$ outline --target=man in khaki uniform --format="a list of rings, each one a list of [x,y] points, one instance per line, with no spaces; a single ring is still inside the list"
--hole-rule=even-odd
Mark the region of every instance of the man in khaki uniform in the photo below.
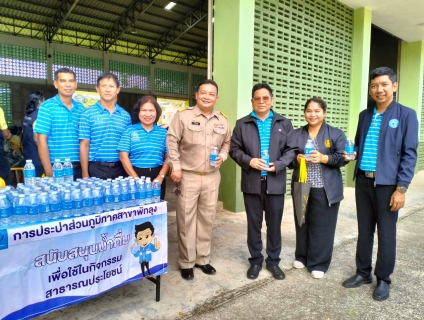
[[[216,270],[209,263],[211,244],[211,236],[216,207],[221,176],[219,170],[220,165],[225,161],[228,155],[230,145],[231,133],[227,117],[221,112],[214,110],[214,106],[218,99],[218,85],[212,80],[205,80],[200,84],[196,93],[196,106],[181,108],[174,116],[170,124],[167,135],[168,158],[172,171],[171,178],[176,183],[180,183],[180,193],[177,197],[177,224],[181,274],[182,278],[189,280],[194,279],[193,266],[200,268],[206,274],[215,274]],[[210,166],[210,155],[213,147],[217,147],[219,155],[216,160],[216,166]]]

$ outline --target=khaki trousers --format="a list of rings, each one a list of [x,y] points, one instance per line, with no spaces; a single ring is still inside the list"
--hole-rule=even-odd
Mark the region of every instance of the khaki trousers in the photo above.
[[[179,252],[179,265],[181,269],[193,268],[194,264],[204,265],[209,263],[210,252],[211,248],[211,237],[214,218],[215,216],[220,182],[221,178],[219,170],[217,170],[211,174],[202,176],[194,173],[183,172],[181,180],[181,195],[177,195],[177,207],[176,211]]]

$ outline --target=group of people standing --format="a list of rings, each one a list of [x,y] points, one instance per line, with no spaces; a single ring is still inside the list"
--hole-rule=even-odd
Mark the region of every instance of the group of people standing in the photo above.
[[[96,88],[101,100],[87,109],[71,98],[77,86],[75,73],[68,68],[56,70],[54,84],[58,92],[56,96],[43,102],[42,94],[33,97],[37,107],[27,111],[24,127],[24,149],[37,153],[27,142],[34,142],[41,160],[38,166],[37,175],[44,171],[47,176],[52,176],[52,164],[55,159],[71,158],[75,178],[94,176],[105,179],[126,175],[134,177],[144,176],[159,180],[162,185],[162,200],[165,192],[164,177],[171,168],[171,178],[175,184],[179,263],[182,279],[193,280],[195,267],[211,276],[217,271],[210,263],[212,229],[221,178],[219,168],[229,155],[241,168],[241,183],[247,218],[247,244],[250,255],[247,279],[257,279],[265,259],[267,269],[275,279],[282,280],[286,276],[279,266],[281,249],[281,227],[286,189],[287,168],[293,169],[292,182],[298,180],[300,160],[305,157],[305,144],[309,138],[314,144],[311,159],[307,161],[307,179],[311,187],[306,214],[306,222],[299,227],[295,215],[296,241],[294,268],[308,268],[313,278],[319,279],[323,277],[331,262],[338,212],[343,195],[341,167],[355,159],[356,199],[359,235],[356,256],[356,275],[342,283],[344,287],[351,288],[372,282],[372,253],[374,234],[377,226],[379,243],[376,266],[374,272],[378,282],[372,297],[380,301],[389,298],[390,276],[394,271],[396,244],[396,225],[399,209],[403,207],[407,189],[413,177],[417,157],[418,135],[418,122],[415,111],[397,103],[394,98],[397,87],[396,75],[391,69],[384,67],[371,71],[369,93],[376,104],[360,113],[355,142],[355,158],[348,158],[345,150],[346,136],[342,131],[325,122],[327,106],[324,100],[314,97],[305,102],[304,108],[305,126],[295,130],[290,120],[272,110],[274,99],[272,87],[265,83],[253,85],[251,97],[252,112],[237,121],[232,133],[227,116],[214,108],[218,98],[218,84],[208,79],[200,83],[195,94],[196,106],[179,108],[167,130],[156,125],[162,111],[154,96],[144,96],[136,103],[132,117],[116,103],[121,84],[113,73],[99,75]],[[266,259],[262,253],[261,229],[264,216],[267,228]],[[216,148],[219,153],[212,164],[210,153]],[[264,152],[269,155],[269,162],[261,157]],[[4,129],[4,121],[0,116],[0,129]]]

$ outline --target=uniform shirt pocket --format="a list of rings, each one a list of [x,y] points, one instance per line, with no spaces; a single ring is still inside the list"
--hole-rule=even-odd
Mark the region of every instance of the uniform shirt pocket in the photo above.
[[[204,140],[203,136],[204,132],[203,133],[204,129],[203,126],[190,124],[188,127],[188,128],[190,132],[190,141],[188,141],[195,144],[199,144],[203,142]]]

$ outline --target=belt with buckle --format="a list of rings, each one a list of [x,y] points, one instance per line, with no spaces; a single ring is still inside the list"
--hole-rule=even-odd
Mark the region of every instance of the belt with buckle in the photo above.
[[[267,176],[261,176],[261,181],[266,181],[267,180]]]
[[[203,176],[211,174],[215,172],[216,171],[218,170],[216,170],[207,172],[201,172],[189,170],[181,170],[184,172],[195,174]]]
[[[359,170],[362,171],[364,173],[365,177],[370,178],[374,178],[376,177],[376,173],[375,171],[371,171],[367,172],[368,171]]]
[[[120,161],[112,162],[93,161],[90,161],[91,164],[93,164],[101,166],[114,167],[118,166],[122,163]]]

